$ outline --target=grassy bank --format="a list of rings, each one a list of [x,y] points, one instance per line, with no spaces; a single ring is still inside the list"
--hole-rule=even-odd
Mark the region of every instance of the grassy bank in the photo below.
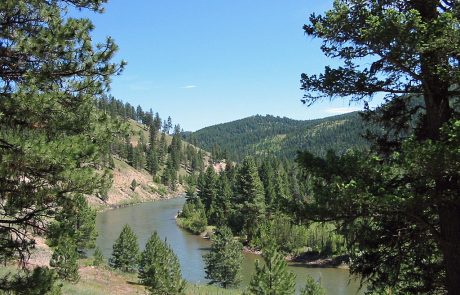
[[[81,280],[76,284],[64,284],[63,289],[63,294],[75,295],[80,294],[96,295],[115,294],[148,294],[148,293],[144,286],[138,284],[137,274],[131,274],[119,272],[106,267],[82,267],[80,270]],[[201,295],[214,294],[231,295],[242,294],[242,291],[238,290],[228,290],[213,286],[192,284],[187,282],[185,294],[190,295]]]
[[[123,273],[105,266],[98,267],[88,266],[90,259],[84,259],[79,261],[81,266],[79,270],[80,278],[78,283],[74,284],[66,282],[61,282],[62,286],[62,294],[67,295],[98,295],[115,294],[119,295],[130,294],[149,294],[143,285],[138,284],[137,274]],[[187,282],[186,287],[185,294],[190,295],[206,295],[210,294],[221,295],[231,295],[242,294],[242,290],[228,290],[214,286],[204,285],[199,285]],[[16,274],[18,271],[17,267],[13,265],[8,265],[0,267],[0,278],[9,273]]]

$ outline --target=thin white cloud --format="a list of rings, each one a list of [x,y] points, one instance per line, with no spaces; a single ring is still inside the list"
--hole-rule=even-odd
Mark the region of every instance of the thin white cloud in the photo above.
[[[326,112],[326,113],[338,115],[336,114],[342,114],[356,111],[360,110],[359,108],[355,107],[338,107],[336,108],[329,108],[325,110]]]
[[[180,88],[187,89],[197,88],[199,86],[193,85],[187,85]]]

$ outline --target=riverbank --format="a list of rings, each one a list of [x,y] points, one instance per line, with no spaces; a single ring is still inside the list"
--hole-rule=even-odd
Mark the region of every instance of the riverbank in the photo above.
[[[75,284],[63,281],[58,282],[62,285],[62,295],[101,295],[112,294],[116,295],[135,294],[149,294],[145,287],[138,283],[137,273],[124,273],[110,268],[106,265],[96,267],[91,265],[92,259],[81,259],[79,262],[80,266],[79,270],[80,280]],[[202,295],[213,294],[232,295],[241,294],[242,290],[228,290],[214,286],[194,284],[186,282],[185,295]],[[17,274],[20,270],[14,265],[10,264],[0,268],[0,277],[10,274]]]
[[[181,184],[177,184],[175,191],[172,191],[167,187],[160,183],[155,182],[150,174],[143,169],[137,170],[123,161],[114,157],[114,167],[111,172],[113,179],[112,184],[105,196],[87,196],[88,203],[99,212],[111,209],[115,209],[141,203],[171,199],[183,195],[185,190]]]
[[[297,255],[289,255],[285,256],[285,260],[296,265],[314,268],[332,268],[349,269],[349,255],[341,255],[330,257],[321,255],[317,252],[305,252]],[[186,226],[185,218],[181,218],[176,215],[175,217],[176,225],[186,230],[192,234],[200,237],[204,239],[209,240],[212,236],[215,226],[206,226],[205,230],[201,232],[195,232]],[[259,249],[255,249],[245,245],[243,248],[243,253],[246,253],[260,256],[263,252]]]
[[[183,197],[185,192],[182,187],[177,191],[168,193],[164,195],[154,195],[150,198],[144,199],[138,199],[134,198],[129,200],[124,200],[120,202],[116,203],[109,203],[101,201],[96,203],[94,202],[89,202],[90,206],[96,209],[98,213],[103,212],[108,210],[112,210],[131,206],[139,204],[160,201],[164,201]]]

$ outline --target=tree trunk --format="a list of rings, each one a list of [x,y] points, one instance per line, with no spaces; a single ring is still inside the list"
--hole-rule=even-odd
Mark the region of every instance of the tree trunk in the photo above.
[[[440,215],[441,233],[443,240],[441,247],[446,273],[446,282],[448,294],[453,295],[458,293],[460,289],[460,205],[457,204],[453,206],[446,206],[440,209]]]

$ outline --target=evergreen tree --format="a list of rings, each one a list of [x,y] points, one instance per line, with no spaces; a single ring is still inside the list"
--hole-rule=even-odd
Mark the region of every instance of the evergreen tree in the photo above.
[[[215,220],[215,225],[219,225],[218,226],[227,224],[227,219],[230,212],[232,206],[231,202],[233,194],[231,184],[228,179],[223,172],[218,178],[217,187],[217,194],[212,206],[213,210],[213,216],[214,214],[213,220]]]
[[[282,165],[280,163],[276,169],[277,171],[276,175],[273,180],[274,186],[274,192],[275,198],[273,199],[272,206],[273,210],[280,211],[286,211],[288,205],[291,201],[291,198],[289,190],[288,185],[287,175]]]
[[[170,147],[170,153],[172,164],[176,172],[177,171],[178,171],[180,167],[180,164],[182,160],[182,143],[180,127],[179,125],[175,125],[174,132],[172,140]]]
[[[111,139],[111,125],[109,117],[96,109],[95,99],[104,95],[105,89],[109,88],[111,75],[119,73],[123,65],[110,63],[117,48],[112,39],[108,39],[93,47],[91,40],[92,23],[88,18],[75,18],[78,9],[102,12],[103,0],[39,1],[18,0],[14,1],[0,1],[1,28],[0,57],[1,62],[0,81],[0,192],[0,258],[23,257],[33,243],[30,232],[34,230],[48,233],[47,227],[60,212],[65,199],[71,203],[76,195],[96,195],[109,178],[108,171],[95,171]],[[66,12],[75,10],[75,14]]]
[[[217,175],[214,170],[213,166],[208,166],[208,167],[200,180],[199,187],[199,195],[202,200],[206,210],[207,215],[209,216],[213,213],[211,211],[212,207],[212,204],[216,197],[217,193]]]
[[[135,160],[134,149],[132,145],[129,141],[129,138],[126,144],[127,157],[126,159],[128,164],[132,166],[133,168],[135,165]]]
[[[144,114],[144,113],[141,106],[139,104],[136,109],[136,115],[138,122],[141,122],[143,120]]]
[[[295,293],[295,275],[287,270],[287,264],[282,255],[272,246],[271,246],[264,249],[262,257],[263,256],[265,264],[261,265],[257,259],[256,262],[256,272],[250,283],[249,290],[253,295],[291,295]]]
[[[161,128],[161,119],[158,113],[156,113],[153,121],[153,127],[158,133]]]
[[[238,285],[240,281],[241,264],[243,260],[242,249],[242,244],[236,240],[234,240],[232,233],[228,227],[219,227],[216,231],[212,238],[212,244],[210,252],[204,256],[206,276],[206,278],[210,280],[210,284],[218,283],[225,288],[234,287]]]
[[[126,224],[123,228],[119,236],[115,242],[113,246],[113,251],[112,256],[109,261],[110,266],[114,268],[119,269],[126,272],[135,272],[137,269],[139,257],[139,248],[137,238],[131,228]]]
[[[96,210],[91,208],[83,195],[77,195],[74,200],[63,200],[66,202],[62,205],[62,209],[56,216],[56,221],[50,225],[49,239],[51,243],[51,247],[57,245],[61,236],[65,235],[71,238],[75,241],[78,251],[82,252],[86,249],[94,248],[97,235],[95,226]]]
[[[167,186],[168,187],[172,190],[174,191],[176,189],[177,181],[177,173],[175,169],[174,168],[172,160],[168,158],[166,165],[163,171],[162,180],[163,185]]]
[[[34,268],[32,271],[26,269],[22,272],[17,273],[12,279],[8,276],[0,279],[0,285],[5,294],[50,295],[58,295],[62,294],[61,289],[62,285],[59,281],[59,277],[54,269],[39,266]]]
[[[166,136],[164,132],[161,134],[160,141],[158,151],[158,161],[160,166],[164,164],[165,157],[167,152],[167,147]]]
[[[151,294],[162,294],[167,295],[180,294],[184,294],[185,283],[181,275],[179,262],[177,257],[168,245],[160,240],[156,232],[154,232],[147,242],[145,249],[141,255],[139,267],[139,278],[141,283],[147,287]]]
[[[137,189],[138,184],[136,180],[137,179],[133,179],[131,183],[130,188],[132,191],[135,191],[136,187]]]
[[[173,126],[171,117],[169,116],[168,115],[167,121],[167,125],[166,129],[167,127],[167,132],[165,133],[169,133]]]
[[[263,185],[258,175],[258,171],[255,163],[253,159],[248,157],[244,160],[238,175],[238,202],[242,205],[241,209],[243,226],[247,235],[248,241],[251,241],[255,234],[257,229],[257,224],[259,224],[265,213],[265,201]]]
[[[54,251],[50,261],[50,266],[52,266],[56,269],[58,274],[60,278],[70,282],[76,283],[80,278],[78,271],[79,268],[77,258],[78,260],[78,255],[77,248],[74,241],[70,238],[66,237],[62,237],[59,241]]]
[[[460,77],[460,17],[458,1],[431,0],[427,1],[377,1],[339,0],[323,15],[311,15],[310,22],[303,27],[309,36],[322,38],[324,55],[342,60],[337,68],[328,67],[319,75],[302,75],[302,87],[305,91],[304,101],[308,104],[327,98],[343,97],[366,103],[376,95],[384,95],[385,103],[373,112],[367,108],[365,118],[382,127],[383,133],[370,132],[368,136],[373,142],[373,154],[351,153],[342,157],[326,159],[326,163],[307,154],[302,157],[306,170],[316,177],[314,195],[316,204],[309,213],[312,218],[323,220],[337,220],[343,228],[350,228],[349,237],[354,242],[350,247],[353,254],[351,268],[352,272],[362,275],[370,291],[382,292],[390,286],[398,293],[440,293],[457,294],[460,289],[460,256],[458,252],[460,245],[459,183],[458,150],[452,144],[458,136],[459,109],[458,104]]]
[[[326,295],[325,291],[318,282],[315,281],[311,276],[307,276],[307,279],[305,287],[301,290],[301,295]]]
[[[151,175],[155,177],[159,171],[159,164],[158,155],[155,148],[152,148],[148,150],[147,154],[146,158],[147,157],[146,161],[147,163],[147,169],[150,173]]]
[[[265,195],[265,202],[268,210],[272,212],[276,211],[276,209],[272,207],[274,206],[276,196],[275,195],[275,189],[274,184],[275,174],[273,168],[272,164],[271,166],[272,159],[266,158],[262,163],[262,164],[259,169],[259,175],[261,180],[263,184]]]
[[[105,259],[99,247],[96,247],[93,256],[93,266],[99,266],[105,263]]]

